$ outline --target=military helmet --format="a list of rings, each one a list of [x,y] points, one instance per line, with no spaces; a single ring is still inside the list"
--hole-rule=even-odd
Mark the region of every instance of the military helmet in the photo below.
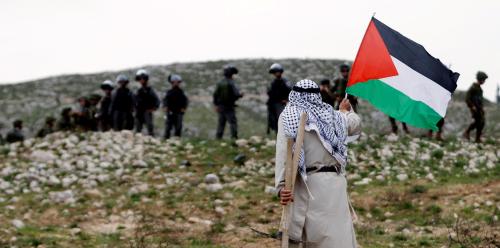
[[[345,63],[343,65],[342,63],[339,67],[339,68],[341,72],[344,71],[350,71],[350,65],[349,65]]]
[[[12,124],[14,128],[18,128],[22,127],[23,123],[23,121],[18,119],[16,120],[12,123]]]
[[[143,79],[147,81],[149,78],[149,74],[147,70],[143,69],[139,69],[136,73],[135,78],[136,81],[141,81],[139,80]]]
[[[284,68],[279,64],[277,63],[273,63],[275,64],[272,64],[269,70],[269,73],[273,74],[277,72],[281,72],[282,73],[284,72]]]
[[[228,64],[223,67],[223,72],[225,76],[231,76],[235,74],[238,74],[238,70],[234,65]]]
[[[52,124],[57,120],[53,117],[51,116],[47,116],[49,117],[46,117],[45,122],[47,124]]]
[[[66,107],[61,110],[61,115],[64,116],[69,115],[71,113],[72,109],[71,107]]]
[[[330,80],[325,78],[326,79],[324,79],[320,81],[320,85],[330,85]]]
[[[104,80],[106,81],[102,82],[100,88],[104,90],[111,90],[113,89],[115,85],[114,84],[111,80]]]
[[[167,79],[169,83],[171,83],[175,81],[182,82],[182,77],[180,75],[174,74],[170,74]]]
[[[128,77],[126,75],[122,74],[121,74],[119,75],[118,75],[116,79],[116,83],[128,83],[129,81]]]
[[[93,93],[89,95],[85,98],[90,102],[93,103],[97,103],[101,100],[102,96],[98,94]]]
[[[479,81],[483,81],[487,79],[488,77],[488,76],[485,72],[481,71],[478,71],[476,75],[476,79]]]

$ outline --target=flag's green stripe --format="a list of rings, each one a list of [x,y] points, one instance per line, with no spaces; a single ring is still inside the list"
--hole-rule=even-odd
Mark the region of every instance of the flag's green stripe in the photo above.
[[[437,130],[436,124],[442,117],[425,103],[411,99],[406,95],[386,84],[380,80],[368,80],[370,81],[355,84],[347,88],[347,93],[360,97],[368,101],[384,113],[398,120],[416,127],[428,129]]]

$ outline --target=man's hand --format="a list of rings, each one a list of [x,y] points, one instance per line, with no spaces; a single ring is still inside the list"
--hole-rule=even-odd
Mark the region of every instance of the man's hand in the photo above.
[[[351,109],[351,105],[348,99],[343,99],[340,104],[339,106],[339,110],[342,112],[349,112]]]
[[[293,202],[293,195],[291,191],[283,188],[280,192],[280,201],[281,205],[285,206],[286,205],[290,202]]]

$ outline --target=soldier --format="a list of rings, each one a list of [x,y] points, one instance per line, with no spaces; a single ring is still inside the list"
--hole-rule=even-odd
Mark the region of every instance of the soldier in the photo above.
[[[470,110],[474,121],[470,125],[465,132],[463,136],[468,140],[470,139],[470,132],[476,128],[476,137],[475,141],[480,144],[482,132],[485,125],[485,113],[483,107],[483,93],[481,85],[485,83],[486,79],[488,78],[487,74],[479,70],[476,75],[477,82],[473,83],[469,89],[466,94],[466,103]]]
[[[41,129],[37,132],[36,137],[41,138],[42,138],[49,134],[54,132],[55,118],[51,117],[47,117],[45,120],[45,123],[42,129]]]
[[[87,129],[91,131],[98,131],[99,121],[98,123],[98,118],[99,114],[98,113],[98,105],[102,97],[98,94],[92,94],[87,97],[88,101],[89,109],[88,107],[89,113],[89,120]]]
[[[342,64],[339,68],[340,69],[341,77],[338,78],[334,80],[334,87],[337,87],[337,95],[336,93],[337,104],[336,108],[338,111],[338,107],[341,101],[345,98],[345,94],[347,86],[349,73],[350,69],[350,66],[346,64]],[[357,112],[357,108],[358,102],[357,97],[350,95],[348,95],[348,99],[351,105],[354,112]]]
[[[279,116],[288,102],[288,96],[291,90],[287,79],[282,77],[284,70],[280,64],[275,63],[270,66],[269,73],[275,77],[267,91],[268,97],[267,105],[268,109],[268,124],[267,133],[269,134],[271,129],[277,133],[277,128],[278,120]]]
[[[441,118],[439,122],[437,123],[438,131],[436,134],[436,140],[441,141],[443,140],[442,135],[444,123],[444,118]],[[429,130],[427,136],[428,138],[432,139],[433,135],[433,131],[431,130]]]
[[[60,131],[69,131],[73,129],[74,127],[72,120],[71,121],[72,109],[68,107],[63,109],[62,109],[60,118],[57,123],[57,130]]]
[[[134,98],[133,94],[128,87],[129,80],[127,76],[122,74],[117,77],[116,81],[119,86],[113,93],[111,98],[111,102],[109,112],[113,119],[113,128],[115,131],[128,130],[133,130],[133,120]]]
[[[322,101],[332,106],[333,107],[335,107],[335,102],[336,100],[334,91],[331,91],[330,84],[330,80],[328,79],[324,79],[320,81],[320,92],[322,99]]]
[[[19,142],[24,140],[24,135],[22,130],[23,128],[23,121],[19,120],[15,120],[13,123],[13,129],[12,129],[7,133],[6,138],[6,142],[10,143]]]
[[[391,125],[392,133],[397,134],[398,134],[398,128],[395,118],[389,117],[389,120]],[[402,122],[401,124],[402,124],[403,129],[406,134],[410,134],[410,132],[406,124],[407,123]]]
[[[135,95],[136,119],[136,132],[141,132],[144,124],[146,125],[149,135],[154,136],[153,112],[157,110],[159,106],[160,102],[158,97],[155,91],[148,84],[149,75],[147,71],[143,69],[139,69],[136,74],[135,80],[141,84],[141,88],[138,89]]]
[[[222,139],[225,127],[226,121],[230,123],[231,137],[236,140],[238,136],[237,127],[237,120],[235,110],[236,105],[235,103],[239,98],[243,97],[235,83],[233,76],[238,73],[238,69],[232,65],[225,65],[223,71],[224,79],[218,82],[215,90],[213,96],[213,102],[215,106],[216,111],[218,114],[218,124],[216,134],[216,139]]]
[[[102,83],[100,87],[103,92],[104,92],[104,96],[101,100],[100,103],[100,107],[98,112],[98,116],[99,126],[101,131],[107,131],[111,129],[112,125],[112,117],[109,113],[109,109],[111,104],[111,95],[114,88],[114,84],[111,80],[107,80]]]
[[[188,99],[184,93],[180,86],[182,79],[179,75],[174,74],[168,76],[168,80],[171,85],[171,89],[167,91],[165,96],[163,100],[163,105],[167,118],[166,120],[164,137],[166,140],[170,138],[172,128],[174,128],[174,135],[180,138],[182,130],[183,117],[187,107],[188,103]]]
[[[90,103],[86,97],[79,97],[78,99],[79,107],[77,111],[71,113],[74,119],[74,122],[78,130],[85,131],[91,130],[90,129],[91,118],[90,107]]]

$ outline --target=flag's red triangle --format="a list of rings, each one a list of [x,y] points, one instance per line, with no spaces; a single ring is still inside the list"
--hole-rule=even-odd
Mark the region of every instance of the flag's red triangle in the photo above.
[[[378,79],[398,75],[397,69],[393,63],[387,48],[373,21],[371,21],[364,36],[353,65],[347,86],[350,86],[356,83],[363,82],[373,79]]]

